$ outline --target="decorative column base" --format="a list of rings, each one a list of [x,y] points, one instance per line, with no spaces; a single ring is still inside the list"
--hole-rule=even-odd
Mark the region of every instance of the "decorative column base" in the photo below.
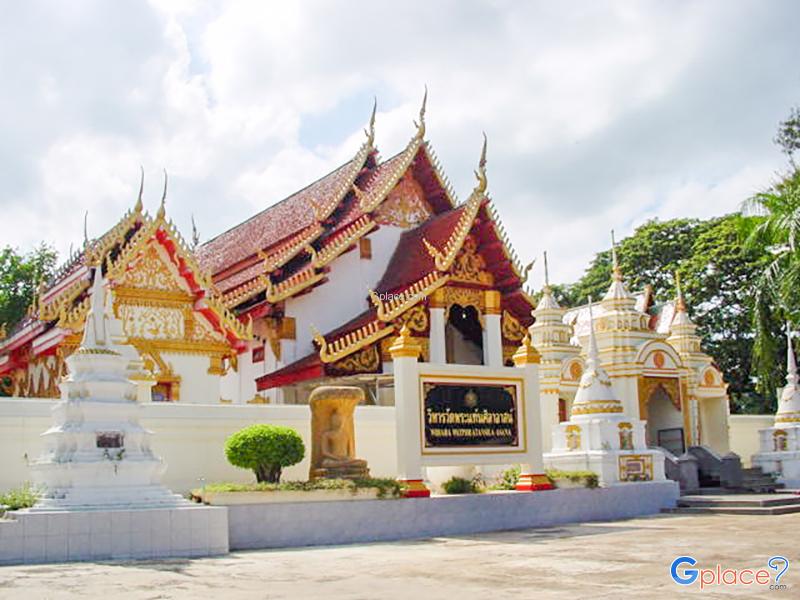
[[[536,491],[551,490],[555,488],[546,475],[542,474],[521,474],[515,489],[518,491],[531,492]]]
[[[425,498],[430,497],[430,490],[425,485],[423,479],[415,479],[411,480],[407,479],[400,479],[397,481],[406,487],[402,497],[411,498]]]

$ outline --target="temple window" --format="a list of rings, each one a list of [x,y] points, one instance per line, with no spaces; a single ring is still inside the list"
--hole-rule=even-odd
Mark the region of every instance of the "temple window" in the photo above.
[[[372,258],[372,252],[371,239],[364,237],[359,240],[359,248],[360,258],[368,260]]]

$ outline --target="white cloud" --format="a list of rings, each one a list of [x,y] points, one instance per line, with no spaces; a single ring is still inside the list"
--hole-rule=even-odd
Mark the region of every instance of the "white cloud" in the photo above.
[[[770,141],[776,123],[799,98],[794,63],[799,44],[791,25],[800,14],[796,3],[588,3],[450,2],[360,3],[330,2],[276,3],[158,0],[148,4],[85,3],[76,11],[58,11],[34,2],[14,6],[0,23],[0,72],[4,72],[4,94],[0,96],[0,175],[5,187],[0,204],[7,224],[1,242],[28,247],[45,238],[65,252],[70,242],[80,243],[83,211],[89,210],[91,233],[111,225],[136,197],[139,163],[147,169],[147,202],[152,208],[160,198],[162,166],[170,171],[169,213],[187,231],[193,213],[203,236],[210,237],[312,181],[356,153],[374,94],[379,99],[378,142],[385,157],[400,149],[412,133],[424,83],[429,85],[428,135],[461,197],[469,192],[482,130],[488,132],[490,189],[523,258],[550,249],[554,280],[571,280],[580,275],[593,253],[607,246],[610,227],[626,234],[650,217],[705,216],[734,211],[745,197],[767,182],[782,160]]]

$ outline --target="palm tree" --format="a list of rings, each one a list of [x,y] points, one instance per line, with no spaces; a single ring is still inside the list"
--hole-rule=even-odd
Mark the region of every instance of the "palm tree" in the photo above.
[[[757,386],[762,394],[771,396],[782,380],[779,368],[783,342],[781,336],[777,335],[776,324],[788,319],[794,326],[800,325],[800,170],[794,170],[791,174],[768,190],[757,194],[744,203],[742,214],[742,228],[745,249],[761,250],[766,256],[762,273],[753,284],[753,327],[755,336],[753,350],[753,370],[758,379]]]

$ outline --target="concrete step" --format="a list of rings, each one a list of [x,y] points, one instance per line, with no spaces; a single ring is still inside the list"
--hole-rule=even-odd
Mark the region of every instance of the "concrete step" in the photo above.
[[[767,494],[763,495],[747,494],[741,494],[737,495],[713,496],[684,496],[678,499],[678,507],[755,507],[800,506],[800,496],[784,494]]]
[[[715,506],[711,507],[681,507],[669,509],[662,509],[662,512],[676,514],[717,514],[740,515],[779,515],[796,513],[800,513],[800,505],[788,505],[790,506],[744,507],[719,507]]]

